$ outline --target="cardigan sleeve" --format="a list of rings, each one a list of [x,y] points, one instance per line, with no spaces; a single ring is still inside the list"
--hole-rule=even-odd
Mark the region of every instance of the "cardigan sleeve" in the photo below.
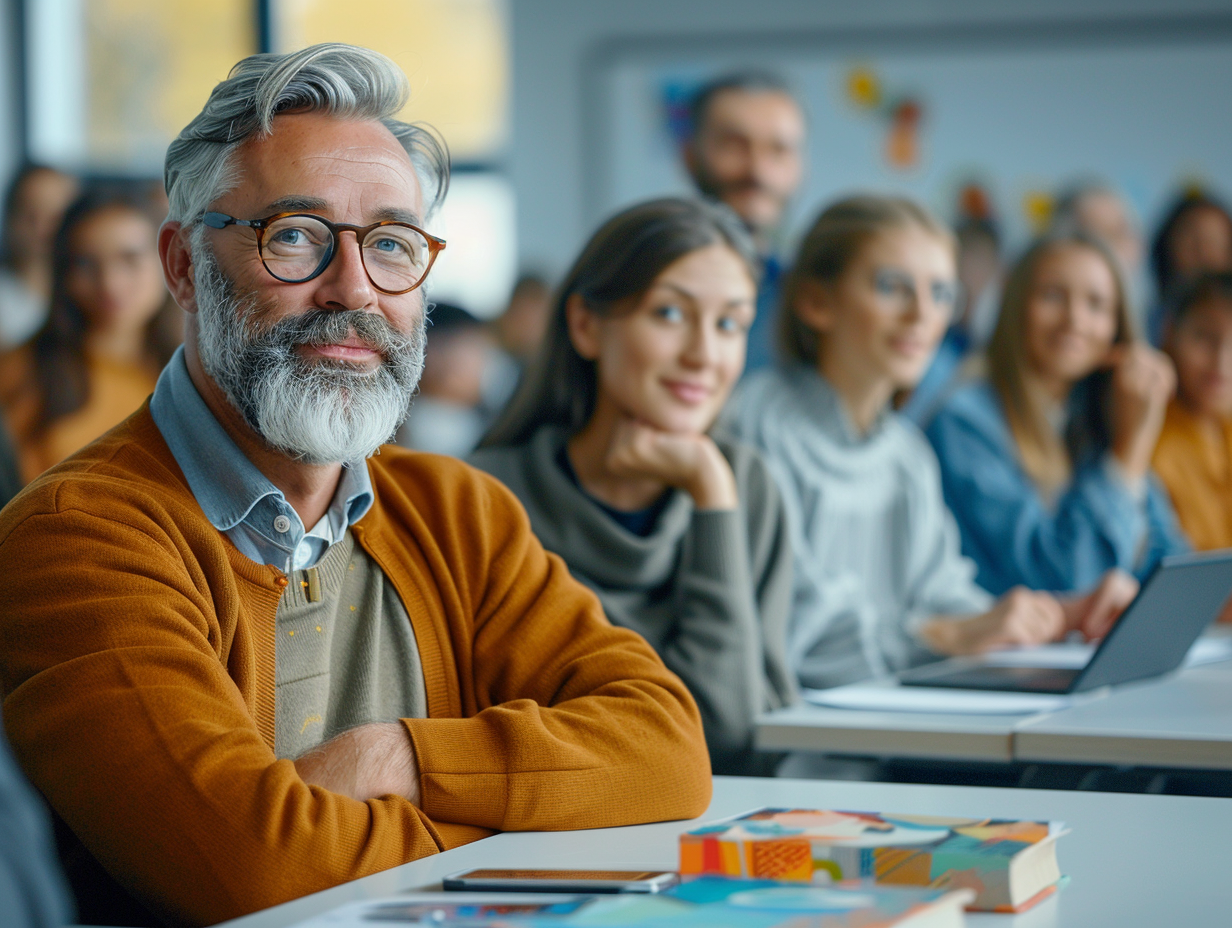
[[[949,408],[939,413],[927,431],[941,464],[944,494],[960,526],[967,553],[978,563],[978,582],[997,595],[1017,585],[1060,592],[1081,591],[1094,586],[1108,569],[1137,570],[1148,532],[1147,508],[1097,459],[1080,468],[1052,506],[1048,506],[1015,457],[998,410],[980,410],[980,416]]]
[[[420,774],[423,810],[434,820],[506,830],[555,830],[612,826],[699,816],[710,801],[710,766],[698,711],[686,687],[638,634],[609,624],[594,593],[575,580],[559,557],[546,551],[531,531],[528,516],[512,493],[491,476],[470,470],[474,477],[460,494],[451,494],[453,510],[438,508],[433,541],[440,549],[430,554],[452,578],[442,598],[449,609],[456,595],[459,616],[449,623],[457,671],[468,694],[461,718],[403,719],[414,743]]]
[[[239,686],[256,674],[251,625],[221,626],[216,615],[235,608],[232,591],[208,584],[201,564],[188,561],[172,523],[139,522],[132,509],[109,499],[118,514],[105,517],[74,507],[24,516],[0,541],[0,668],[5,695],[4,718],[15,753],[30,777],[90,853],[134,896],[169,924],[209,925],[440,851],[446,844],[429,819],[406,799],[390,796],[363,803],[303,783],[290,760],[277,760]]]

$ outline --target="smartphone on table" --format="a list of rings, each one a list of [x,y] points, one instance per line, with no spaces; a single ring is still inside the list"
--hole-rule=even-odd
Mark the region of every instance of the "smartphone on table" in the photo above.
[[[443,880],[443,888],[448,891],[521,892],[590,894],[605,893],[658,893],[679,883],[679,874],[669,871],[637,870],[503,869],[475,869],[452,874]]]

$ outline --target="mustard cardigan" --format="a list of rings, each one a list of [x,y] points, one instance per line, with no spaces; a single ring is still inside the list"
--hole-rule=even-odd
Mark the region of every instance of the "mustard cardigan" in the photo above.
[[[697,710],[686,689],[639,636],[608,624],[595,598],[532,535],[523,509],[500,483],[455,460],[386,447],[369,464],[377,502],[353,530],[356,541],[388,575],[411,616],[424,670],[429,718],[402,720],[415,747],[422,785],[421,806],[394,795],[363,803],[303,783],[292,762],[273,755],[275,611],[285,579],[277,569],[250,561],[205,519],[145,405],[122,424],[35,481],[0,514],[0,678],[8,736],[25,771],[86,849],[118,884],[158,917],[177,924],[208,924],[258,910],[466,842],[495,830],[552,830],[611,826],[698,816],[710,801],[710,771]]]

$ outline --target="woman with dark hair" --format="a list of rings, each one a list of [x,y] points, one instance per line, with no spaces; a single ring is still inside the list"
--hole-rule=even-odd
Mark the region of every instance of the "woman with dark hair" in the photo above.
[[[1215,196],[1199,191],[1190,191],[1181,195],[1165,215],[1151,246],[1150,263],[1155,280],[1157,302],[1148,323],[1151,342],[1160,345],[1163,334],[1165,307],[1177,288],[1200,273],[1232,271],[1232,215],[1225,204]]]
[[[940,461],[945,496],[961,528],[965,553],[978,564],[977,582],[996,594],[1017,585],[1060,592],[1087,589],[1114,568],[1143,576],[1163,555],[1187,549],[1167,498],[1150,474],[1151,457],[1176,380],[1170,362],[1161,354],[1135,338],[1119,263],[1101,239],[1075,232],[1053,235],[1034,244],[1011,270],[1004,288],[999,318],[986,354],[986,379],[979,379],[955,393],[926,430]]]
[[[752,752],[753,725],[758,713],[795,701],[795,689],[784,651],[791,591],[790,554],[782,504],[772,479],[755,451],[710,431],[743,369],[747,333],[756,309],[755,252],[738,219],[725,207],[692,200],[664,198],[627,209],[602,226],[582,251],[556,297],[544,345],[502,416],[481,443],[471,462],[503,480],[524,503],[537,537],[597,593],[610,619],[645,636],[698,699],[715,773],[771,773],[779,758]]]
[[[1177,371],[1177,396],[1170,402],[1151,464],[1171,498],[1182,527],[1197,550],[1232,547],[1232,272],[1201,274],[1175,291],[1168,305],[1163,344]]]
[[[0,358],[0,404],[17,447],[22,478],[27,481],[99,436],[136,410],[152,391],[158,374],[181,339],[181,315],[164,288],[156,244],[157,222],[149,213],[148,196],[127,186],[89,191],[69,207],[53,244],[54,285],[49,319],[30,343]]]
[[[25,343],[36,333],[46,319],[52,283],[51,251],[53,238],[66,208],[77,195],[78,183],[75,178],[46,165],[26,164],[13,178],[4,196],[2,251],[0,258],[0,349],[12,348]]]

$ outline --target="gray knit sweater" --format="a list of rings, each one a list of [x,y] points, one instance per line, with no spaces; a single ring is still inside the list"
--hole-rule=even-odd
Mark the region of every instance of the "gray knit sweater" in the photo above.
[[[788,641],[791,660],[804,686],[825,687],[848,683],[937,658],[922,646],[916,632],[932,616],[980,613],[990,607],[992,597],[974,582],[975,565],[961,554],[957,526],[942,497],[938,463],[930,445],[914,425],[895,413],[886,412],[865,436],[857,433],[833,388],[814,370],[799,365],[785,370],[763,370],[746,377],[729,407],[728,426],[742,439],[759,448],[779,484],[786,505],[795,560],[794,596]]]
[[[573,575],[597,593],[611,622],[641,633],[690,688],[699,705],[715,773],[769,774],[779,758],[752,751],[754,720],[760,712],[794,702],[797,694],[785,654],[786,623],[791,594],[791,555],[782,504],[772,478],[757,453],[745,445],[717,439],[736,476],[741,506],[736,511],[697,511],[687,493],[674,491],[647,538],[630,533],[607,514],[564,473],[556,459],[567,438],[562,430],[544,427],[525,446],[486,448],[471,455],[471,462],[502,480],[521,500],[544,547],[562,556]]]

